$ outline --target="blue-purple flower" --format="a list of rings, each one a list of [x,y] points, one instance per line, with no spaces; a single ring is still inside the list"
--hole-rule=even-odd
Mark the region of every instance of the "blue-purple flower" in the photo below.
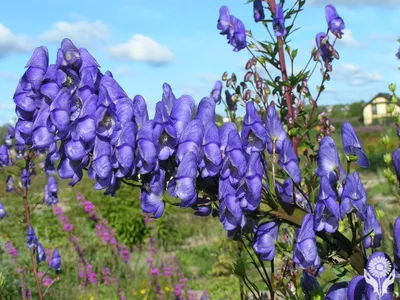
[[[320,289],[321,288],[319,283],[315,277],[307,271],[303,270],[303,275],[300,281],[300,284],[302,288],[302,290],[305,296],[305,299],[309,300],[313,299],[313,295],[317,294]]]
[[[204,125],[208,124],[210,122],[215,123],[216,117],[215,109],[216,105],[215,101],[210,97],[204,97],[200,102],[197,108],[196,119],[200,120],[203,124]]]
[[[297,189],[293,183],[293,181],[291,178],[287,178],[282,184],[278,182],[276,184],[277,189],[282,201],[285,203],[290,204],[296,203],[298,206],[302,208],[308,212],[311,212],[311,208],[310,204],[301,192]]]
[[[282,6],[279,4],[277,4],[275,8],[275,12],[273,17],[273,21],[272,23],[274,31],[276,37],[282,37],[286,35],[287,34],[287,30],[285,26],[285,15],[284,17]]]
[[[29,188],[31,183],[30,179],[30,175],[28,170],[27,169],[23,169],[22,172],[21,176],[22,184],[25,189]]]
[[[325,67],[328,71],[332,71],[332,67],[331,62],[332,62],[334,57],[339,59],[339,55],[338,53],[329,42],[329,36],[325,33],[321,32],[317,34],[315,39],[316,41],[317,50],[314,55],[315,59],[319,59],[319,57],[321,57]]]
[[[400,148],[399,148],[393,153],[392,158],[393,165],[397,176],[398,181],[400,186]]]
[[[318,153],[318,161],[316,173],[319,177],[328,176],[329,182],[334,183],[339,179],[344,179],[345,173],[341,165],[337,148],[335,143],[331,137],[325,136],[320,143],[320,147]]]
[[[256,210],[260,204],[261,200],[262,189],[263,169],[259,152],[253,152],[250,156],[247,163],[247,168],[242,180],[239,185],[238,189],[236,193],[237,198],[240,199],[240,206],[245,209],[252,211]]]
[[[233,102],[232,96],[228,90],[225,90],[225,99],[227,107],[229,111],[233,111],[232,112],[237,110],[237,104],[234,100]]]
[[[48,179],[48,182],[46,186],[45,185],[45,190],[43,199],[42,203],[45,203],[50,206],[50,205],[57,204],[58,202],[58,194],[57,196],[58,189],[58,185],[56,180],[54,177],[50,176]]]
[[[210,94],[210,98],[213,99],[216,104],[219,104],[221,101],[222,86],[222,82],[219,80],[217,81],[216,81],[212,90]]]
[[[15,188],[13,179],[11,175],[10,174],[7,178],[6,183],[6,192],[11,192],[11,191],[15,193],[16,193],[16,189]]]
[[[325,7],[325,11],[326,19],[329,29],[336,37],[340,39],[342,36],[345,25],[343,20],[338,14],[335,7],[332,5],[328,5]]]
[[[281,122],[278,117],[276,113],[275,105],[271,104],[268,108],[267,112],[266,123],[266,139],[268,151],[271,155],[275,147],[275,153],[279,154],[282,148],[282,144],[285,138],[287,138],[287,134],[283,127]]]
[[[394,243],[393,241],[394,247],[394,258],[395,268],[398,275],[400,275],[400,217],[396,217],[398,218],[395,220],[393,231],[393,235]]]
[[[314,228],[314,219],[313,214],[309,213],[304,218],[302,223],[301,228],[296,230],[295,239],[294,249],[293,254],[293,261],[302,269],[307,269],[316,265],[319,260],[317,249],[315,233]]]
[[[54,268],[57,271],[55,272],[60,272],[61,270],[61,257],[57,248],[53,252],[49,265],[49,268],[50,270]]]
[[[145,179],[143,185],[141,196],[141,207],[143,212],[153,214],[153,218],[158,218],[162,216],[165,206],[165,201],[164,203],[163,198],[165,187],[165,171],[159,167],[158,171],[151,172],[149,175],[144,176]]]
[[[347,295],[348,282],[340,282],[332,285],[327,292],[326,297],[325,295],[325,300],[337,300],[346,299]]]
[[[253,10],[254,18],[255,22],[260,22],[258,21],[264,20],[265,17],[263,5],[262,4],[262,0],[255,0],[253,3]]]
[[[360,218],[364,220],[364,215],[365,211],[367,198],[366,197],[366,192],[363,185],[358,172],[355,172],[348,175],[341,195],[341,200],[340,209],[342,221],[344,219],[345,215],[354,211],[355,211]]]
[[[0,202],[0,219],[2,219],[6,217],[7,215],[7,213],[5,209],[4,208],[3,204]]]
[[[32,248],[36,247],[38,243],[38,239],[37,238],[34,230],[32,226],[29,226],[28,229],[26,239],[28,248],[32,249]]]
[[[298,165],[298,159],[296,155],[295,154],[292,144],[289,138],[285,138],[282,144],[282,148],[281,149],[279,158],[278,163],[279,166],[288,173],[295,183],[299,184],[301,180],[301,171]]]
[[[240,200],[234,194],[229,194],[224,197],[224,199],[220,201],[219,210],[219,217],[221,222],[226,230],[233,230],[239,227],[242,228],[246,225],[246,218],[243,212],[243,210],[240,204]]]
[[[204,134],[204,127],[202,122],[197,119],[193,119],[187,126],[183,132],[179,139],[179,144],[176,151],[175,159],[178,163],[182,161],[184,156],[188,153],[193,152],[196,156],[196,160],[199,156],[199,152],[200,152]]]
[[[220,34],[227,35],[228,43],[234,47],[234,51],[239,51],[247,46],[246,39],[246,31],[244,26],[241,20],[232,15],[230,15],[228,7],[222,6],[220,9],[220,14],[217,26],[218,29],[221,30]]]
[[[180,161],[177,172],[173,179],[169,182],[168,186],[168,190],[171,195],[176,198],[179,198],[183,201],[180,203],[180,207],[185,208],[191,206],[196,203],[197,197],[196,183],[197,169],[197,156],[195,152],[189,151],[184,156],[182,160]]]
[[[364,225],[362,232],[363,236],[369,235],[363,240],[364,247],[367,248],[375,248],[380,247],[382,238],[382,229],[378,219],[377,218],[373,209],[371,205],[366,208],[365,214]]]
[[[138,174],[147,174],[155,168],[157,160],[157,147],[154,142],[153,133],[154,121],[148,120],[143,124],[142,128],[138,131],[136,145],[136,165],[138,169]]]
[[[246,153],[250,155],[253,152],[261,152],[265,149],[266,139],[266,130],[263,125],[262,119],[258,114],[253,102],[251,101],[246,103],[246,113],[243,120],[241,136],[242,138],[243,146],[245,149]]]
[[[220,171],[222,164],[222,157],[220,147],[219,134],[217,125],[213,122],[208,122],[204,128],[204,132],[200,159],[199,163],[199,167],[201,170],[201,176],[204,178],[210,176],[215,176]]]
[[[8,147],[4,144],[0,146],[0,169],[4,167],[9,166],[12,164],[10,158],[10,151]]]
[[[223,179],[228,178],[232,186],[237,186],[238,182],[239,183],[246,171],[247,163],[244,151],[243,150],[241,140],[239,134],[235,131],[230,131],[227,142],[227,146],[225,150],[225,155],[222,167],[220,174]]]
[[[36,254],[37,263],[39,264],[40,262],[44,262],[46,260],[46,256],[45,251],[42,245],[40,244],[42,243],[38,243],[37,245]]]
[[[369,162],[365,152],[363,148],[363,144],[362,143],[358,138],[354,130],[354,129],[350,123],[346,122],[342,124],[342,139],[343,149],[344,153],[348,156],[354,156],[358,157],[357,163],[360,164],[361,167],[365,168],[369,166]]]
[[[337,230],[339,219],[339,205],[336,200],[336,194],[331,185],[327,177],[322,177],[320,181],[320,187],[316,205],[315,208],[315,220],[314,218],[315,226],[315,230],[318,231],[327,230],[325,231],[329,233],[333,233]]]
[[[259,226],[253,240],[253,248],[255,252],[259,255],[262,260],[267,261],[271,261],[275,256],[276,252],[275,243],[278,235],[279,227],[279,221],[275,220],[270,222],[264,223]]]

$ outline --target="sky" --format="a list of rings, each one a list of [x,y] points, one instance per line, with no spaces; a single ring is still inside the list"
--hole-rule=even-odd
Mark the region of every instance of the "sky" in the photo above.
[[[140,93],[146,100],[151,118],[154,113],[155,103],[161,99],[163,82],[171,84],[175,95],[189,94],[198,102],[204,97],[209,95],[215,81],[219,79],[224,71],[233,72],[241,79],[245,73],[244,65],[251,56],[247,51],[233,52],[225,37],[220,35],[216,26],[221,5],[228,5],[231,14],[242,20],[246,28],[252,31],[253,35],[260,40],[268,40],[268,33],[261,24],[254,23],[252,5],[245,0],[204,0],[200,1],[178,0],[163,1],[131,0],[98,1],[93,0],[69,1],[37,0],[33,1],[3,1],[0,16],[0,125],[15,120],[13,97],[19,78],[23,75],[25,66],[35,48],[42,45],[49,49],[50,63],[54,63],[57,50],[63,38],[70,38],[78,48],[86,47],[100,64],[102,72],[109,70],[131,98]],[[308,0],[296,23],[300,29],[292,36],[291,49],[299,49],[294,67],[295,71],[303,68],[310,56],[316,33],[326,31],[325,10],[326,3],[335,5],[346,26],[343,38],[335,43],[335,47],[341,58],[333,63],[333,71],[319,102],[324,105],[350,103],[361,100],[368,101],[379,92],[388,92],[388,83],[397,82],[400,86],[400,63],[395,56],[399,45],[396,40],[400,35],[400,0]],[[320,80],[318,68],[310,82],[310,90],[314,91]],[[291,6],[295,0],[287,0],[283,9]]]

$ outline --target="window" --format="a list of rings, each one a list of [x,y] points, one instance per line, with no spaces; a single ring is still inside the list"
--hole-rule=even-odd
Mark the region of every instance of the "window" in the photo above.
[[[375,115],[377,114],[377,105],[376,104],[372,104],[372,114]]]

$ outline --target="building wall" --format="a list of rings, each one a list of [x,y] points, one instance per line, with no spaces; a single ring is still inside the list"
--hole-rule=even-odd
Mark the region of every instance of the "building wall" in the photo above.
[[[368,125],[372,123],[374,119],[376,119],[391,116],[387,113],[387,109],[388,101],[386,98],[382,97],[377,97],[372,101],[364,107],[363,112],[364,125]]]

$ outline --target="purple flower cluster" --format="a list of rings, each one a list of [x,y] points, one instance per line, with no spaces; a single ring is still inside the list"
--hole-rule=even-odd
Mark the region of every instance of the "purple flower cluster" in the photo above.
[[[219,14],[219,18],[217,26],[218,29],[221,30],[220,35],[227,35],[228,43],[234,47],[233,51],[239,51],[247,47],[246,38],[246,31],[244,26],[241,20],[230,14],[229,10],[227,6],[221,6]],[[255,17],[257,20],[261,20],[263,13],[261,3],[255,3]]]
[[[88,213],[93,221],[96,222],[96,235],[102,240],[105,245],[109,245],[112,249],[114,254],[119,257],[123,260],[126,265],[130,262],[131,254],[126,245],[117,242],[114,231],[111,227],[106,220],[96,213],[95,209],[95,205],[91,202],[85,199],[82,193],[77,193],[76,199],[78,200],[80,204],[84,209],[86,213]]]

